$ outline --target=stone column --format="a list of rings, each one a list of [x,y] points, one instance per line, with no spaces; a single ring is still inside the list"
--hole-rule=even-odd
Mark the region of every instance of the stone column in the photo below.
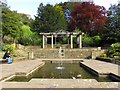
[[[47,36],[45,36],[45,48],[47,48]]]
[[[56,44],[56,35],[55,37],[55,46]]]
[[[45,36],[43,34],[43,48],[45,48]]]
[[[71,48],[73,48],[73,35],[69,36],[71,37]]]
[[[53,49],[53,36],[52,34],[51,41],[52,47]]]
[[[33,59],[34,57],[34,53],[32,52],[28,52],[28,59]]]
[[[82,35],[79,35],[79,48],[82,48]]]
[[[34,57],[34,53],[32,51],[31,53],[31,59],[35,58]]]

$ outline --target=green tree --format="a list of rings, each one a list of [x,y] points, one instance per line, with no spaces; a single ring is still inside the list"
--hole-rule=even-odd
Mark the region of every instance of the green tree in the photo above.
[[[29,35],[34,33],[31,31],[29,26],[25,25],[24,24],[21,28],[21,36],[24,36]]]
[[[104,30],[101,35],[102,35],[103,41],[105,43],[112,44],[113,43],[120,42],[120,4],[116,5],[112,5],[109,9],[108,12],[106,26],[105,24]]]
[[[59,3],[58,5],[62,7],[63,10],[65,15],[65,18],[67,22],[69,22],[71,18],[71,15],[70,15],[72,10],[72,11],[75,4],[75,2],[64,2],[64,3]],[[77,3],[78,3],[78,2]],[[57,4],[56,5],[57,5]]]
[[[29,26],[25,25],[24,24],[21,28],[20,35],[18,39],[18,43],[19,43],[23,45],[39,45],[43,42],[41,42],[41,37],[35,32],[33,32],[31,31]]]
[[[22,13],[18,13],[21,18],[21,22],[25,25],[31,26],[31,24],[33,20],[34,19],[30,18],[30,16],[26,14]]]
[[[44,7],[42,3],[41,3],[38,8],[38,13],[36,17],[35,15],[35,20],[33,26],[34,30],[38,32],[38,33],[41,32],[53,32],[57,30],[64,29],[66,29],[66,22],[64,18],[64,12],[62,11],[62,7],[61,7],[58,5],[53,6],[49,4],[48,4],[45,6]]]
[[[2,30],[3,38],[5,37],[3,36],[12,36],[10,37],[14,38],[14,40],[18,37],[20,32],[21,26],[21,21],[20,23],[21,19],[17,13],[16,11],[12,11],[8,8],[3,8],[2,11],[2,28],[3,32]]]

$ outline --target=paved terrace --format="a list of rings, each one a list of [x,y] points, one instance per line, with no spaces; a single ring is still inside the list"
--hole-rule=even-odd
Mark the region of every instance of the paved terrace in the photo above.
[[[116,75],[120,77],[120,70],[119,72],[120,66],[115,64],[114,64],[101,61],[95,60],[83,60],[85,61],[80,63],[83,64],[85,66],[86,66],[95,71],[99,74],[104,75],[104,74],[107,75],[111,73]]]
[[[13,62],[12,64],[8,64],[6,63],[0,64],[1,69],[2,67],[2,72],[0,72],[0,75],[3,75],[0,77],[0,81],[1,80],[7,77],[17,74],[27,75],[29,73],[33,70],[40,66],[41,65],[43,65],[45,63],[40,60],[24,60],[26,61]]]
[[[2,86],[2,88],[117,88],[119,87],[119,83],[117,82],[97,82],[96,80],[92,79],[33,79],[28,82],[1,82]],[[37,67],[43,64],[44,64],[41,60],[37,59],[39,60],[29,60],[17,62],[13,62],[12,64],[0,64],[0,67],[2,67],[2,72],[0,72],[0,76],[2,73],[2,75],[1,79],[12,75],[18,73],[26,74],[28,73]],[[95,60],[84,60],[84,62],[82,62],[82,63],[99,72],[106,73],[114,73],[118,75],[118,65],[113,64],[99,61]]]

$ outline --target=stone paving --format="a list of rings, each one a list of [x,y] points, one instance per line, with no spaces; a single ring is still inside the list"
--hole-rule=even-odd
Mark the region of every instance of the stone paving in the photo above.
[[[95,60],[84,60],[84,62],[80,62],[83,64],[92,69],[100,74],[107,74],[112,73],[118,76],[120,76],[120,70],[119,72],[120,66],[115,64],[114,64],[101,61]]]
[[[0,72],[0,75],[2,75],[0,79],[1,81],[4,77],[5,78],[9,76],[21,73],[25,75],[26,74],[30,72],[30,71],[34,69],[40,65],[44,63],[45,62],[43,62],[40,60],[24,60],[26,61],[14,62],[11,64],[6,64],[8,63],[2,64],[0,64],[0,65],[2,68],[2,72]]]
[[[32,79],[28,82],[0,82],[2,84],[2,88],[119,88],[119,84],[120,84],[119,82],[98,82],[94,79],[33,79],[35,78]],[[0,64],[0,67],[2,67],[2,72],[0,72],[0,76],[2,73],[2,75],[1,79],[17,73],[20,72],[18,73],[23,73],[27,74],[28,73],[32,70],[44,63],[43,61],[42,63],[42,61],[38,59],[39,60],[27,60],[18,62],[14,62],[11,64]],[[100,73],[111,73],[109,72],[119,75],[118,70],[118,65],[113,64],[105,62],[94,60],[85,60],[85,58],[83,63],[82,61],[82,63],[99,72]]]

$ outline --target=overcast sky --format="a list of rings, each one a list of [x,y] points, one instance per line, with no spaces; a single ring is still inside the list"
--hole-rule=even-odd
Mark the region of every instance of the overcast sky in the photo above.
[[[33,17],[34,17],[35,14],[36,16],[37,10],[37,9],[40,3],[47,4],[47,3],[52,4],[54,4],[62,2],[66,2],[69,0],[7,0],[8,7],[9,5],[11,10],[15,10],[19,12],[19,13],[23,13],[30,14],[32,18]],[[96,6],[97,5],[104,6],[107,10],[109,8],[111,4],[114,5],[112,4],[117,4],[119,0],[93,0]]]

